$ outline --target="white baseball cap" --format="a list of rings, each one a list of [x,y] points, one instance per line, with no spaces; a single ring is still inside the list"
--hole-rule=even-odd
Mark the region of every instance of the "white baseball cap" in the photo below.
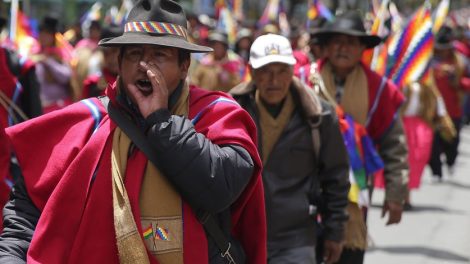
[[[288,39],[280,35],[272,34],[267,34],[258,37],[253,43],[250,50],[250,59],[249,61],[253,69],[257,69],[268,64],[276,62],[291,65],[296,65],[296,60],[293,55],[292,47]]]

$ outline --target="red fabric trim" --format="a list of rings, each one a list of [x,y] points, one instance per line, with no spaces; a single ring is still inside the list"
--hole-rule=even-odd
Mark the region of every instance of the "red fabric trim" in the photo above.
[[[5,134],[4,129],[8,127],[8,121],[9,113],[4,107],[0,106],[0,177],[0,207],[2,208],[9,199],[10,187],[5,183],[5,179],[12,177],[9,172],[10,164],[10,151],[11,151],[9,142]],[[18,81],[17,77],[13,74],[8,66],[7,59],[7,52],[4,48],[0,48],[0,89],[8,98],[12,99]],[[22,66],[21,73],[23,74],[33,66],[29,60]],[[0,232],[3,228],[3,221],[0,221]],[[4,218],[0,209],[0,219]]]
[[[108,117],[98,99],[91,99],[98,105],[101,113],[104,117],[97,132],[92,135],[94,121],[88,108],[82,103],[77,103],[66,108],[23,123],[7,130],[8,135],[13,143],[23,170],[27,190],[34,203],[42,212],[35,234],[28,253],[28,263],[118,263],[113,221],[110,154],[112,145],[112,135],[115,125]],[[235,104],[221,104],[212,105],[211,110],[206,112],[196,126],[197,131],[204,134],[215,144],[235,144],[243,146],[251,155],[257,166],[253,178],[241,196],[232,207],[233,234],[241,241],[245,248],[249,263],[266,263],[266,234],[264,198],[260,174],[261,170],[261,163],[256,150],[256,134],[255,125],[247,113]],[[207,263],[207,245],[204,231],[188,205],[183,203],[184,223],[184,263]],[[138,198],[146,160],[142,153],[138,152],[127,160],[126,185],[135,218],[139,219]],[[220,96],[228,97],[223,93],[214,93],[191,87],[190,94],[190,117],[194,116],[201,109]],[[115,87],[109,87],[107,94],[115,94]],[[36,150],[34,159],[29,152],[32,148]],[[99,164],[94,181],[92,177],[97,164]],[[40,140],[34,140],[38,135],[42,135]],[[138,228],[142,231],[139,221],[137,219]],[[152,258],[152,263],[158,262]]]
[[[459,81],[457,86],[451,82],[451,78],[457,78],[455,72],[449,73],[446,68],[450,66],[455,70],[456,68],[454,61],[445,61],[443,62],[436,62],[433,66],[434,71],[434,75],[436,86],[441,94],[445,104],[448,113],[451,118],[457,119],[462,117],[464,111],[461,103],[460,98],[459,91],[463,92],[466,87],[462,86],[465,82],[466,77],[463,75]]]
[[[399,108],[405,99],[403,95],[391,81],[387,79],[387,82],[379,100],[378,108],[371,118],[367,131],[373,140],[379,140],[384,133],[392,126],[396,114]],[[368,81],[369,97],[369,112],[375,100],[383,77],[368,68],[368,67],[361,63]],[[327,60],[323,59],[318,61],[318,65],[320,72]]]
[[[8,66],[7,60],[6,56],[7,56],[5,48],[0,48],[0,84],[1,82],[0,89],[8,98],[12,99],[14,91],[16,87],[17,79],[12,73]],[[4,107],[0,106],[0,124],[3,128],[8,126],[8,113]]]
[[[8,126],[8,112],[4,107],[0,106],[0,171],[0,185],[2,189],[0,192],[0,206],[3,208],[5,202],[7,201],[9,193],[9,189],[7,186],[3,186],[4,180],[8,174],[10,151],[9,143],[3,130]],[[0,84],[1,82],[0,89],[5,95],[10,98],[12,97],[17,79],[11,72],[8,66],[6,58],[6,52],[4,48],[0,48]],[[1,217],[1,211],[0,214]]]
[[[35,67],[35,63],[31,60],[30,59],[26,59],[23,63],[21,69],[21,75],[25,75],[28,71]]]
[[[9,197],[10,190],[9,186],[5,183],[5,179],[9,176],[10,149],[9,148],[8,141],[4,132],[4,128],[3,123],[0,127],[0,206],[3,208]],[[0,221],[0,233],[3,229],[3,221]],[[2,209],[0,211],[0,219],[3,219]]]
[[[454,44],[456,50],[460,53],[464,55],[465,57],[470,58],[470,45],[467,45],[466,43],[459,41],[455,41]]]
[[[83,85],[82,96],[81,94],[82,99],[88,98],[90,97],[90,93],[91,87],[97,85],[101,77],[101,75],[97,74],[92,74],[94,75],[90,75],[84,80]],[[108,72],[109,71],[103,70],[102,75],[109,86],[115,83],[117,76]],[[103,89],[103,93],[100,95],[105,95],[105,91]]]
[[[100,76],[96,74],[92,75],[89,75],[83,82],[83,86],[81,98],[83,99],[91,97],[90,96],[90,91],[92,86],[97,84],[100,78]]]
[[[393,124],[397,113],[401,105],[405,100],[404,96],[396,85],[395,85],[387,78],[387,82],[380,97],[378,107],[376,111],[371,118],[371,120],[367,129],[370,136],[375,140],[379,140]],[[372,106],[377,95],[383,77],[381,76],[363,64],[361,64],[366,74],[369,85],[369,111]]]

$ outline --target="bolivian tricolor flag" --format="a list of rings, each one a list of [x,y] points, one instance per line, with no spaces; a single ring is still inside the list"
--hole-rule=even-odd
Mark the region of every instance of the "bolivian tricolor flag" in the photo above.
[[[152,238],[153,234],[153,228],[151,224],[143,231],[143,235],[144,239],[147,239]]]

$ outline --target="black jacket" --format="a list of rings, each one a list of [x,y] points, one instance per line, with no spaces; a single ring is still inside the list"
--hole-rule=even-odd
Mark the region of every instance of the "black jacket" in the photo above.
[[[309,212],[309,205],[314,201],[318,207],[322,203],[321,213],[325,227],[325,235],[328,240],[339,241],[343,239],[344,224],[347,219],[345,211],[349,186],[349,166],[342,136],[339,129],[337,117],[333,108],[327,103],[321,100],[295,78],[290,89],[292,93],[296,107],[291,118],[269,156],[262,173],[265,195],[268,235],[268,251],[285,248],[315,245],[315,220]],[[248,111],[261,131],[259,125],[259,116],[255,100],[255,88],[253,83],[239,85],[230,92],[244,109]],[[321,145],[318,160],[315,156],[311,128],[308,123],[315,109],[321,111],[322,120],[319,128]],[[263,149],[259,144],[258,149]]]
[[[159,110],[148,117],[145,121],[150,128],[147,133],[147,137],[157,152],[162,154],[157,157],[162,165],[162,173],[173,176],[169,179],[182,196],[196,211],[201,210],[215,214],[220,225],[227,235],[231,227],[230,218],[230,206],[240,195],[248,183],[253,173],[254,164],[248,152],[240,146],[231,145],[221,146],[214,144],[203,135],[196,132],[190,120],[184,117],[172,115],[166,110]],[[34,205],[29,197],[22,177],[21,176],[13,188],[10,199],[3,210],[4,220],[4,229],[0,237],[0,263],[25,263],[26,255],[36,226],[41,213]],[[209,256],[211,263],[220,258],[220,252],[208,235]]]

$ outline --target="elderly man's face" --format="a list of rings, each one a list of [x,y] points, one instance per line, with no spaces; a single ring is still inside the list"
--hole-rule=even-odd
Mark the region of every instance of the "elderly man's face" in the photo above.
[[[254,70],[253,75],[253,80],[259,92],[261,99],[266,103],[270,105],[276,105],[282,102],[282,101],[287,95],[293,76],[293,70],[292,66],[286,64],[280,63],[272,63],[259,68]]]
[[[360,41],[359,37],[352,36],[341,34],[336,34],[330,38],[325,47],[326,55],[333,67],[343,70],[347,70],[351,69],[361,61],[362,54],[365,49],[365,45]]]
[[[189,60],[179,63],[178,48],[153,45],[131,45],[125,47],[120,62],[120,77],[125,90],[127,91],[129,84],[134,84],[142,93],[147,94],[153,89],[145,69],[140,66],[140,62],[143,61],[152,68],[159,70],[165,82],[170,95],[175,90],[181,80],[186,78],[189,66]],[[135,99],[128,93],[131,97],[130,99],[135,103]]]

